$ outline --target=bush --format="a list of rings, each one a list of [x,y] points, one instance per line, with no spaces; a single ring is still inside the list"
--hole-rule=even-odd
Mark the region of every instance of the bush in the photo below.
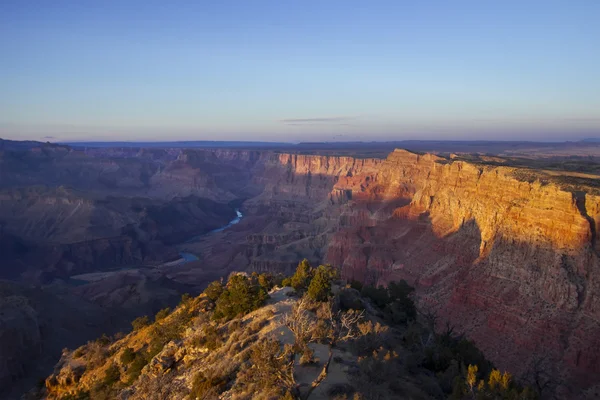
[[[320,265],[317,269],[312,279],[308,288],[308,296],[313,300],[322,302],[327,300],[331,292],[331,278],[332,274],[331,270],[332,268],[326,266]]]
[[[181,297],[181,299],[179,305],[182,306],[187,304],[194,298],[188,293],[184,293]]]
[[[217,329],[213,325],[207,324],[204,328],[203,332],[202,343],[208,350],[214,350],[221,346],[222,342],[221,343],[221,338]]]
[[[394,300],[407,298],[413,291],[414,293],[414,288],[409,285],[405,280],[401,280],[398,282],[393,281],[388,284],[388,289],[390,300],[394,301]]]
[[[282,281],[282,286],[285,287],[290,287],[292,286],[291,279],[292,278],[284,278]]]
[[[248,393],[262,393],[271,395],[274,398],[284,398],[288,391],[294,390],[295,383],[293,380],[293,368],[291,362],[291,355],[289,347],[282,348],[278,340],[271,338],[262,339],[253,346],[250,353],[249,363],[250,367],[240,369],[237,378],[238,383],[244,386]]]
[[[385,307],[390,301],[387,289],[382,286],[377,287],[371,286],[364,286],[362,290],[362,295],[368,298],[377,306],[381,308]]]
[[[193,379],[191,394],[191,398],[196,399],[202,399],[217,398],[220,393],[222,393],[225,386],[227,382],[223,377],[212,375],[206,374],[200,371]]]
[[[127,370],[127,384],[131,384],[138,378],[141,373],[142,369],[146,366],[149,360],[143,355],[137,352],[133,361],[129,366]]]
[[[274,286],[282,287],[286,285],[283,285],[283,281],[286,277],[283,274],[279,273],[275,275],[274,275],[272,281]]]
[[[271,290],[274,286],[274,279],[272,275],[267,273],[263,273],[263,274],[258,275],[257,282],[258,280],[258,285],[265,289],[267,292]]]
[[[203,293],[211,300],[214,302],[216,302],[223,292],[223,288],[222,284],[218,281],[213,281],[215,282],[210,283]]]
[[[111,343],[111,338],[104,333],[97,339],[96,338],[96,343],[100,344],[102,346],[106,346]]]
[[[128,347],[122,352],[120,359],[120,360],[123,364],[127,365],[134,361],[136,354],[133,350],[132,348]]]
[[[262,306],[268,297],[268,295],[264,288],[251,282],[246,276],[240,274],[231,276],[226,287],[218,298],[213,318],[219,320],[224,319],[229,320],[239,315],[243,315],[257,309]]]
[[[74,351],[73,356],[75,358],[79,358],[83,356],[84,355],[84,351],[83,347],[79,347]]]
[[[345,288],[340,291],[338,296],[339,298],[340,308],[345,311],[350,309],[355,310],[364,310],[364,305],[360,294],[357,290],[350,288]]]
[[[313,269],[307,259],[300,262],[294,274],[291,278],[291,285],[294,289],[299,291],[303,291],[307,289],[309,285],[313,275]]]
[[[171,309],[168,307],[159,311],[155,316],[155,322],[157,322],[165,318],[171,313]]]
[[[132,323],[133,330],[136,331],[140,329],[149,325],[150,323],[148,316],[143,316],[135,319]]]
[[[351,288],[359,291],[360,292],[362,290],[363,286],[362,282],[361,282],[357,280],[352,279],[349,283]]]
[[[118,367],[113,364],[106,370],[105,375],[103,381],[103,385],[110,387],[111,386],[120,381],[120,371]]]
[[[314,352],[306,343],[302,350],[302,354],[299,361],[300,365],[310,365],[316,363],[316,361],[314,357]]]

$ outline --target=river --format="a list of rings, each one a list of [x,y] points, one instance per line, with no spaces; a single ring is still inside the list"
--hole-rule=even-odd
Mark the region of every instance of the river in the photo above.
[[[240,211],[239,209],[235,209],[236,215],[236,217],[227,224],[221,227],[215,229],[204,234],[195,236],[185,241],[185,243],[190,243],[194,242],[198,240],[206,235],[223,231],[228,228],[234,225],[239,223],[243,217],[243,215]]]

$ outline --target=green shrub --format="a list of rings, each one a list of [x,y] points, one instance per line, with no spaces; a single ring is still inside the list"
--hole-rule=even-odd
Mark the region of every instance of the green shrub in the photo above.
[[[96,343],[100,344],[102,346],[106,346],[111,343],[111,338],[104,333],[97,339],[96,338]]]
[[[283,285],[283,281],[286,277],[283,274],[279,273],[273,276],[273,285],[275,286],[282,287],[286,285]]]
[[[332,268],[325,266],[321,265],[316,270],[308,288],[308,296],[313,300],[322,302],[327,300],[331,293],[331,286]]]
[[[214,302],[216,302],[223,292],[223,288],[222,284],[218,281],[215,281],[210,283],[203,293],[211,300]]]
[[[294,274],[291,278],[291,286],[295,289],[299,291],[303,291],[307,289],[313,276],[313,269],[307,259],[300,262]]]
[[[189,293],[184,293],[181,297],[181,299],[179,305],[182,306],[186,305],[187,304],[194,299],[193,298]]]
[[[140,375],[143,368],[147,365],[148,361],[147,357],[137,352],[133,361],[129,366],[127,370],[127,383],[132,384]]]
[[[131,363],[135,358],[136,354],[133,350],[132,348],[128,347],[122,352],[120,359],[122,363],[127,365]]]
[[[168,306],[167,308],[161,309],[155,316],[155,322],[157,322],[167,317],[171,312],[171,310]]]
[[[135,331],[147,326],[150,324],[150,320],[149,320],[148,316],[143,316],[136,318],[132,323],[133,330]]]
[[[83,356],[84,355],[84,351],[83,347],[79,347],[74,351],[73,356],[75,358],[79,358]]]
[[[284,278],[281,283],[283,287],[290,287],[292,286],[291,282],[291,278]]]
[[[257,281],[259,286],[260,286],[266,290],[267,292],[271,290],[274,286],[274,279],[272,275],[272,274],[267,273],[263,273],[263,274],[258,275]]]
[[[213,325],[207,324],[203,330],[203,334],[202,341],[204,346],[209,350],[214,350],[221,346],[222,342],[218,331]]]
[[[121,376],[119,368],[115,365],[113,364],[106,370],[105,375],[103,381],[103,385],[110,387],[111,386],[120,381],[120,376]]]
[[[195,375],[193,380],[191,394],[191,398],[200,399],[217,398],[220,393],[222,393],[227,382],[225,378],[208,373],[200,372]]]
[[[229,320],[239,315],[243,315],[257,309],[262,306],[268,297],[268,295],[264,288],[251,282],[246,276],[238,274],[231,276],[227,285],[217,300],[213,318],[219,320]]]

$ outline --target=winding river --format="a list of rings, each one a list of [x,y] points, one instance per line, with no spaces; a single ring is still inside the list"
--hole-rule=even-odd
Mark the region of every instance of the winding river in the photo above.
[[[223,231],[232,226],[239,223],[243,217],[243,215],[240,211],[239,209],[235,209],[236,215],[236,217],[227,224],[221,227],[215,229],[203,234],[195,236],[185,241],[185,243],[190,243],[194,242],[207,235]]]

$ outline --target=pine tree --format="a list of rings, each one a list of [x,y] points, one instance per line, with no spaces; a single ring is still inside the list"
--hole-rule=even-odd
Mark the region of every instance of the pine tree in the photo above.
[[[291,286],[295,289],[301,291],[306,290],[310,282],[313,275],[313,269],[307,259],[302,260],[297,267],[295,274],[291,277]]]
[[[317,301],[326,301],[331,293],[331,273],[330,268],[322,265],[317,268],[317,269],[313,278],[312,279],[308,288],[308,296]]]

